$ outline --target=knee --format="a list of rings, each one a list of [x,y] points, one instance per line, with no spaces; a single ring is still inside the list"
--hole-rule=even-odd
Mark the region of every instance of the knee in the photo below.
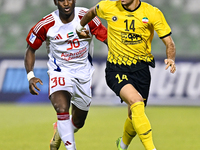
[[[56,91],[58,92],[53,92],[55,93],[51,94],[50,99],[53,106],[56,112],[59,113],[69,112],[70,105],[70,101],[71,97],[70,93],[65,91]]]
[[[138,97],[140,98],[133,98],[129,100],[129,104],[130,106],[134,104],[135,103],[139,102],[143,102],[143,101],[142,97]]]
[[[73,125],[77,128],[79,129],[83,127],[85,123],[85,120],[73,120],[73,117],[72,119]]]
[[[56,112],[59,113],[69,112],[69,107],[68,107],[64,105],[59,105],[55,103],[54,102],[53,106]]]

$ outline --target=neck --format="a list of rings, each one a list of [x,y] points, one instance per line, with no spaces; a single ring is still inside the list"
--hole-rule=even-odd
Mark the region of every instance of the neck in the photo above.
[[[74,12],[68,15],[64,14],[66,15],[59,13],[60,20],[65,24],[66,23],[67,23],[71,22],[74,18]]]
[[[125,9],[133,11],[134,10],[139,6],[140,2],[140,0],[135,0],[131,3],[127,4],[122,4]]]

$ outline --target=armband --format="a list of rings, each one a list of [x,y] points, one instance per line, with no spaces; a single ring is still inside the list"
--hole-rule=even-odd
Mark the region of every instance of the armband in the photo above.
[[[79,33],[80,32],[82,31],[84,27],[82,25],[81,27],[80,21],[76,27],[76,29]]]
[[[31,78],[35,77],[34,73],[35,72],[31,71],[27,74],[27,76],[28,82]]]

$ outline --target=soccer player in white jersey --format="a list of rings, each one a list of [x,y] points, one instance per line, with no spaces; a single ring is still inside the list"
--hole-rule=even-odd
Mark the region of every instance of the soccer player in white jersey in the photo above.
[[[91,80],[94,69],[91,61],[92,59],[92,35],[102,42],[107,43],[107,29],[102,24],[98,18],[95,18],[85,26],[86,31],[90,36],[85,39],[80,39],[76,33],[75,27],[79,22],[88,9],[80,7],[75,7],[76,0],[53,0],[58,9],[41,19],[36,25],[32,27],[26,39],[27,43],[28,43],[24,61],[28,80],[30,93],[34,95],[38,95],[40,90],[35,83],[43,84],[39,78],[35,77],[33,72],[35,59],[35,53],[45,40],[49,59],[48,62],[49,88],[49,98],[57,114],[57,125],[59,134],[67,150],[76,150],[74,135],[74,131],[83,127],[91,102]],[[70,104],[72,108],[71,117],[69,112]]]

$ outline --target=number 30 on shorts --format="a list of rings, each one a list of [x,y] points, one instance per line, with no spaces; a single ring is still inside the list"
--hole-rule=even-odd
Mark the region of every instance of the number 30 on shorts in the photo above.
[[[65,84],[65,78],[63,77],[53,77],[55,78],[51,78],[51,80],[53,83],[51,87],[52,88],[56,87],[57,85],[64,86]]]
[[[124,80],[127,80],[128,82],[128,78],[127,75],[122,74],[121,78],[119,74],[118,74],[114,77],[118,79],[118,83],[120,83]]]

